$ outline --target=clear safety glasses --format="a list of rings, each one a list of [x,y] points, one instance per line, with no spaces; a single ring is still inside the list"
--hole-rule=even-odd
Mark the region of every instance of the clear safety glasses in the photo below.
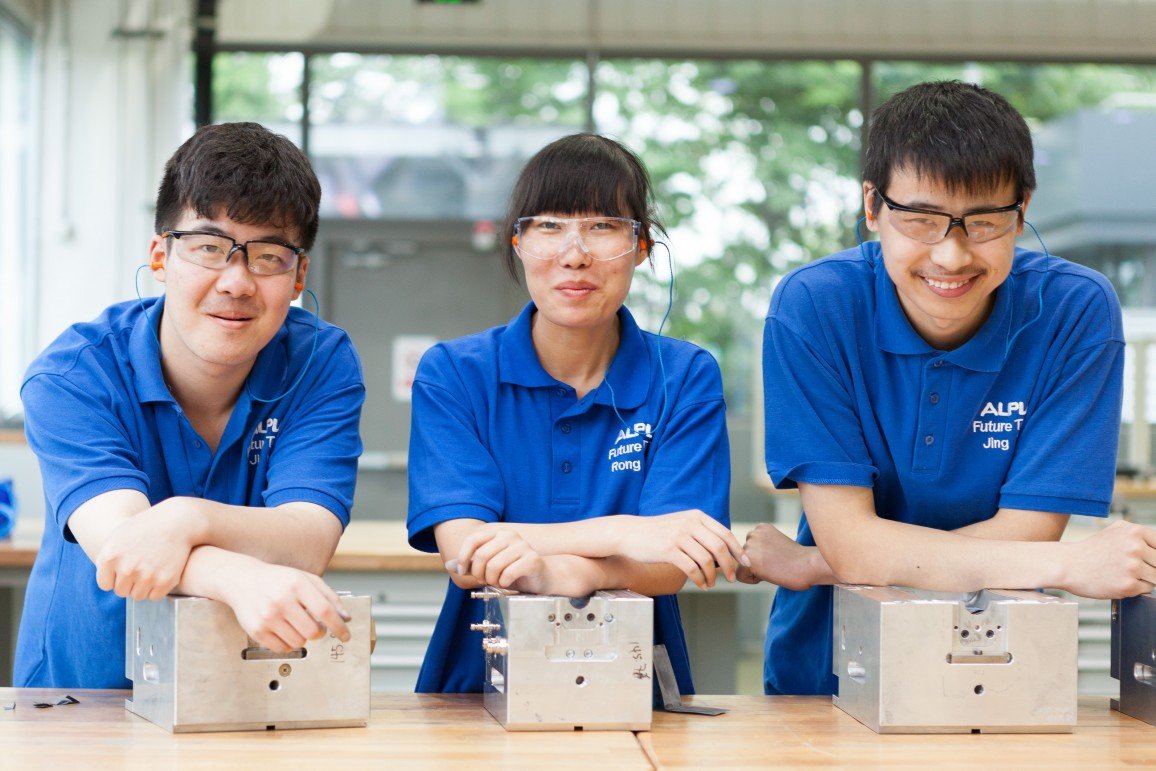
[[[279,242],[252,240],[240,244],[228,236],[200,231],[182,231],[173,230],[163,232],[161,236],[176,239],[173,251],[180,259],[214,270],[223,270],[235,253],[239,251],[244,255],[248,269],[254,274],[266,276],[288,273],[295,268],[299,257],[305,252],[304,248]]]
[[[610,217],[563,218],[544,216],[519,218],[514,224],[514,247],[519,256],[546,261],[555,259],[574,245],[585,254],[598,261],[609,261],[634,253],[638,247],[640,223],[634,219]]]
[[[891,221],[896,230],[908,237],[925,244],[936,244],[945,239],[953,227],[959,226],[968,240],[974,243],[983,243],[1003,236],[1017,225],[1023,204],[1021,200],[1007,206],[971,212],[959,217],[948,213],[905,206],[893,201],[876,188],[876,193],[894,214]]]

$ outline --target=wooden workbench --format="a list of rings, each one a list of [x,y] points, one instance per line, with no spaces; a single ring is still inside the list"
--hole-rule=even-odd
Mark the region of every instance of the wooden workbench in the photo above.
[[[122,709],[127,691],[68,691],[81,703],[39,710],[31,706],[36,701],[57,702],[66,690],[0,689],[0,707],[16,703],[16,710],[0,710],[0,765],[13,768],[67,766],[134,768],[202,765],[304,767],[559,768],[649,768],[699,768],[754,768],[820,766],[1091,768],[1156,763],[1156,728],[1110,711],[1105,697],[1080,698],[1079,724],[1073,734],[1015,735],[877,735],[819,697],[703,696],[699,702],[731,708],[731,713],[714,718],[656,712],[651,732],[506,732],[482,708],[480,695],[375,695],[367,728],[173,735]]]

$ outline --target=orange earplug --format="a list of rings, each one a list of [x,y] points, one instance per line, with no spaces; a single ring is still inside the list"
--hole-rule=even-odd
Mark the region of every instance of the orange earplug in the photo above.
[[[305,285],[303,282],[296,282],[294,286],[297,291],[300,291],[304,289]]]

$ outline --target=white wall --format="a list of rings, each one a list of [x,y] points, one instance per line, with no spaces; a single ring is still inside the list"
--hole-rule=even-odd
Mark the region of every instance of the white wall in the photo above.
[[[41,55],[40,213],[37,233],[35,278],[37,347],[41,349],[73,321],[92,318],[110,303],[132,297],[134,269],[144,262],[152,228],[152,204],[164,161],[191,130],[190,20],[189,3],[157,0],[44,0],[40,33]],[[141,281],[144,295],[157,293],[151,279]]]

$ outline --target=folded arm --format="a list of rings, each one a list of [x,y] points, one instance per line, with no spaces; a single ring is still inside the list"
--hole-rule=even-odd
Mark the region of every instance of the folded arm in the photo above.
[[[323,626],[341,638],[347,639],[346,615],[336,594],[319,578],[335,548],[342,528],[334,515],[311,503],[293,503],[267,509],[232,506],[191,498],[172,498],[151,507],[145,495],[133,490],[117,490],[99,495],[78,507],[68,520],[68,527],[96,567],[96,581],[101,588],[132,599],[160,599],[171,592],[218,599],[232,606],[243,628],[260,643],[274,650],[287,650],[324,634]]]
[[[435,527],[435,536],[440,553],[455,584],[466,589],[489,585],[535,593],[569,596],[583,596],[600,589],[629,589],[648,596],[675,594],[686,582],[687,574],[669,563],[647,563],[619,554],[596,556],[547,550],[556,534],[546,531],[580,523],[563,523],[558,525],[508,526],[504,523],[488,523],[471,519],[457,519],[441,523]],[[521,533],[522,527],[530,527],[532,535],[528,538]],[[539,536],[542,550],[530,539]],[[589,522],[602,522],[613,518],[603,517]]]
[[[879,585],[891,584],[946,591],[970,591],[987,587],[1021,588],[1054,587],[1093,597],[1120,597],[1150,591],[1156,582],[1156,530],[1128,523],[1118,523],[1079,544],[1057,544],[1068,517],[1042,512],[1002,509],[991,519],[953,531],[944,531],[882,519],[876,516],[870,488],[800,484],[800,493],[818,548],[783,544],[788,538],[761,525],[748,539],[747,548],[754,563],[753,576],[803,590],[813,585],[840,582]]]

